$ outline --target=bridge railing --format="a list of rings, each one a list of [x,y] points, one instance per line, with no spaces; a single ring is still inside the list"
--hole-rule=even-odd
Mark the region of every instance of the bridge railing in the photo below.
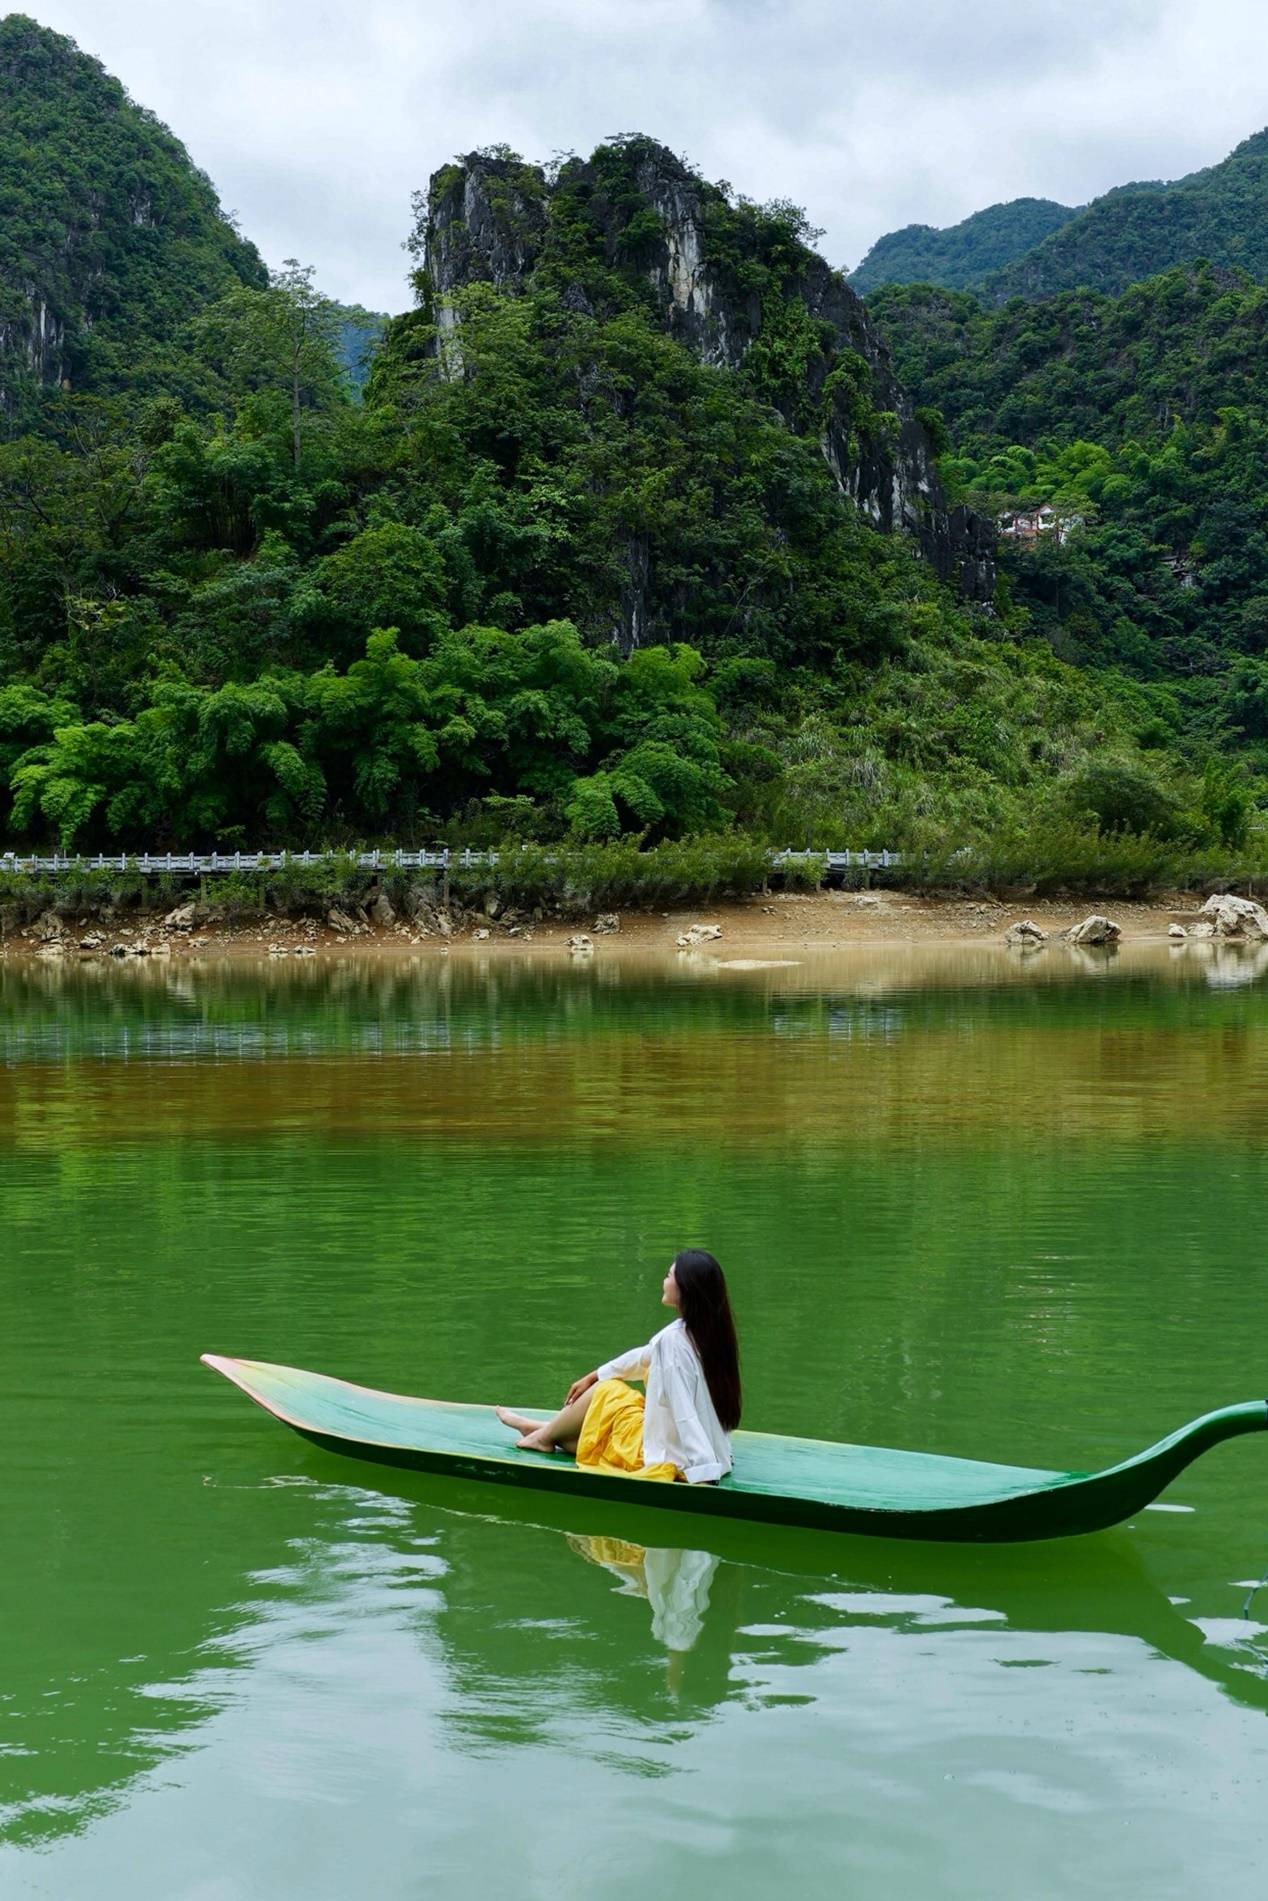
[[[204,876],[240,872],[267,872],[319,864],[331,856],[345,856],[365,870],[435,869],[443,872],[458,868],[496,867],[504,853],[445,848],[409,850],[398,848],[339,854],[312,852],[155,853],[23,855],[11,852],[0,853],[0,873],[132,872],[144,875],[178,874]],[[769,853],[771,868],[777,871],[783,863],[823,859],[827,870],[886,869],[901,865],[901,855],[894,851],[843,850],[819,852],[785,849]]]

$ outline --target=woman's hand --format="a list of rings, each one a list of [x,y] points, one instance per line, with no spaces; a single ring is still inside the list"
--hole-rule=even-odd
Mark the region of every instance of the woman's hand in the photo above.
[[[569,1389],[565,1399],[565,1404],[569,1405],[579,1398],[598,1382],[598,1375],[596,1370],[588,1373],[574,1383]]]

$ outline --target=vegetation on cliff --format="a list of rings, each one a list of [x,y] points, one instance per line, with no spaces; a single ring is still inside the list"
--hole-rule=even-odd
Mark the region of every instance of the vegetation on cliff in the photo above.
[[[1082,669],[1057,656],[1065,609],[1045,622],[1043,590],[975,610],[943,587],[907,537],[878,533],[850,503],[822,451],[815,419],[824,400],[875,454],[899,419],[877,406],[874,368],[824,333],[802,293],[811,256],[798,214],[708,194],[708,255],[748,295],[757,340],[736,365],[709,361],[667,326],[648,285],[645,251],[664,236],[630,179],[648,142],[625,141],[562,173],[544,241],[532,167],[504,169],[522,241],[542,244],[534,280],[470,283],[390,324],[360,399],[340,361],[348,314],[322,300],[298,265],[265,279],[227,246],[221,280],[195,244],[181,311],[121,263],[126,296],[83,345],[70,389],[29,386],[5,414],[0,452],[0,825],[9,840],[81,845],[317,845],[361,839],[562,842],[669,839],[732,831],[779,845],[884,845],[949,852],[967,840],[1063,826],[1069,842],[1148,832],[1171,848],[1239,847],[1252,812],[1226,755],[1228,704],[1212,700],[1206,727],[1091,646]],[[156,149],[187,168],[189,203],[215,207],[173,140],[155,126]],[[982,485],[969,439],[952,469],[966,491]],[[6,23],[21,49],[36,29]]]

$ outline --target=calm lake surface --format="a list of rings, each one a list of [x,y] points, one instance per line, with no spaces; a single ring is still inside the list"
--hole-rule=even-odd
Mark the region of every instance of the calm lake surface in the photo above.
[[[662,1325],[658,1284],[677,1246],[709,1245],[727,1267],[742,1327],[748,1426],[1060,1467],[1108,1463],[1210,1407],[1268,1392],[1268,970],[1191,947],[1077,961],[1055,946],[1024,967],[994,949],[872,952],[760,972],[623,960],[121,969],[0,966],[0,1422],[6,1454],[0,1599],[0,1894],[70,1901],[402,1901],[406,1897],[838,1897],[861,1901],[1263,1898],[1268,1830],[1268,1585],[1242,1610],[1268,1563],[1268,1433],[1218,1447],[1130,1527],[1063,1544],[967,1549],[709,1525],[629,1506],[569,1504],[345,1463],[292,1436],[197,1363],[204,1349],[293,1362],[402,1391],[547,1405],[583,1370]]]

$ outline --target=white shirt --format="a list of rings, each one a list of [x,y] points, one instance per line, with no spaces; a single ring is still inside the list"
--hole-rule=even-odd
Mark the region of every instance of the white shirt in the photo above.
[[[623,1378],[645,1382],[643,1453],[646,1464],[668,1462],[678,1468],[690,1483],[717,1480],[732,1468],[730,1437],[718,1420],[700,1359],[681,1319],[676,1319],[655,1336],[647,1345],[632,1349],[597,1368],[598,1379]]]

